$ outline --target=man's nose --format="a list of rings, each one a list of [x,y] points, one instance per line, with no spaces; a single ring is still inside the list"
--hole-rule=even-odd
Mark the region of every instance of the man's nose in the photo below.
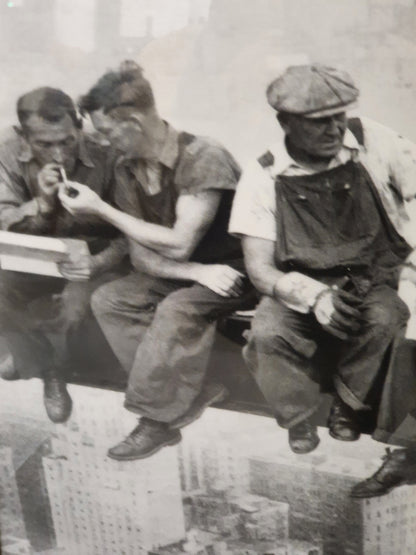
[[[57,163],[58,164],[62,164],[64,160],[63,152],[61,147],[57,146],[54,146],[52,152],[52,156],[53,162]]]
[[[326,132],[333,135],[338,134],[339,130],[337,123],[337,119],[334,117],[330,117],[328,121]]]

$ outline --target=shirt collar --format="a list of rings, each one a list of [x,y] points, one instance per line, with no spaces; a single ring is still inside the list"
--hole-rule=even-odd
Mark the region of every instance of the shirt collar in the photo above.
[[[95,165],[91,158],[86,145],[84,136],[81,132],[79,141],[78,158],[84,166],[91,168],[95,167]],[[33,159],[33,154],[30,146],[28,142],[22,139],[21,143],[20,152],[18,158],[19,162],[28,163]]]
[[[301,165],[291,157],[287,150],[285,142],[285,137],[283,133],[278,142],[272,145],[269,149],[274,158],[273,168],[271,170],[274,176],[275,175],[283,174],[291,170],[297,170],[304,171],[308,173],[315,173],[314,171]],[[328,168],[332,168],[347,162],[355,153],[359,152],[361,148],[357,140],[351,131],[347,129],[344,136],[343,144],[340,150],[337,154],[331,161]]]

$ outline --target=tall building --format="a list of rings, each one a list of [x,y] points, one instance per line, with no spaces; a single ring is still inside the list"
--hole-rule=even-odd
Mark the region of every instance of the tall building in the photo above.
[[[245,494],[241,496],[229,495],[227,491],[217,492],[212,491],[211,493],[194,493],[189,495],[187,500],[189,505],[189,527],[220,535],[225,539],[242,540],[248,543],[267,542],[287,543],[289,536],[289,504],[273,501],[265,497]]]
[[[29,543],[26,537],[26,532],[20,499],[15,477],[15,472],[12,459],[12,449],[7,447],[2,447],[0,450],[0,530],[1,534],[0,539],[0,551],[5,555],[20,554],[25,555],[31,553]]]
[[[2,537],[1,544],[1,551],[2,555],[32,555],[33,552],[30,545],[29,541],[20,538],[16,538],[12,536],[6,536]]]
[[[149,459],[127,463],[118,463],[106,457],[105,450],[114,439],[119,437],[123,421],[122,406],[113,412],[105,410],[107,400],[103,391],[102,398],[90,403],[80,395],[73,421],[67,427],[61,427],[52,442],[52,454],[43,459],[43,463],[58,547],[80,555],[113,555],[117,553],[129,555],[147,555],[148,551],[182,540],[185,536],[185,530],[178,462],[177,449],[172,447],[163,450]],[[114,418],[120,417],[117,427]],[[108,396],[114,399],[114,393]]]
[[[197,490],[209,491],[213,489],[225,489],[236,494],[249,493],[249,458],[259,452],[268,451],[270,445],[276,438],[274,425],[267,427],[261,418],[244,419],[232,424],[232,416],[230,412],[228,428],[218,429],[214,422],[212,426],[204,426],[204,421],[191,429],[185,431],[182,442],[179,447],[181,476],[183,491],[190,492]]]
[[[416,501],[415,488],[409,487],[399,487],[385,496],[362,500],[362,516],[364,523],[364,552],[376,555],[388,555],[392,553],[400,553],[400,555],[414,555],[416,543]]]
[[[359,502],[351,499],[348,494],[350,488],[365,472],[364,464],[356,460],[332,456],[327,459],[325,455],[312,455],[307,461],[294,458],[290,461],[284,457],[264,458],[259,457],[250,459],[250,484],[252,493],[289,504],[289,538],[307,541],[323,541],[324,552],[329,555],[338,555],[342,547],[344,555],[355,555],[362,552],[364,533],[364,525]]]
[[[207,20],[210,6],[211,0],[176,0],[173,2],[170,0],[121,0],[121,15],[120,32],[121,36],[127,36],[136,37],[140,36],[154,38],[164,36],[170,33],[184,28],[190,24],[201,23]]]

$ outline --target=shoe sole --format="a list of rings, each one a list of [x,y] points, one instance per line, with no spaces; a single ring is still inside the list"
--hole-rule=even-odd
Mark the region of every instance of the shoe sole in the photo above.
[[[223,390],[216,395],[212,398],[198,410],[198,411],[188,418],[184,417],[179,419],[177,423],[175,421],[169,424],[169,429],[180,429],[190,424],[200,418],[205,410],[215,403],[221,402],[225,400],[229,395],[227,391]]]
[[[20,378],[19,374],[15,374],[13,375],[9,375],[11,376],[5,375],[1,375],[0,378],[5,381],[16,381],[20,379]]]
[[[318,440],[312,447],[307,449],[308,450],[301,449],[299,450],[295,448],[289,443],[289,445],[293,453],[294,452],[296,454],[307,454],[315,450],[318,446],[320,442],[319,438]]]
[[[138,460],[147,458],[151,456],[156,453],[164,447],[168,446],[172,446],[178,444],[182,439],[181,435],[172,439],[157,446],[152,450],[144,454],[139,455],[121,456],[111,454],[108,450],[107,455],[108,457],[114,460],[123,461]]]
[[[329,430],[329,435],[333,438],[340,441],[351,442],[356,441],[360,438],[361,434],[360,433],[357,437],[350,439],[344,438],[336,434],[330,429]]]
[[[385,495],[389,493],[395,489],[402,486],[411,485],[416,485],[416,480],[407,480],[390,487],[387,489],[381,492],[368,495],[355,495],[352,493],[349,494],[350,497],[356,499],[365,499],[384,496]]]

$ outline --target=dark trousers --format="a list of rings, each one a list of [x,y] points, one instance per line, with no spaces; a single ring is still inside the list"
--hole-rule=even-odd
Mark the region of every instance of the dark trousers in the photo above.
[[[279,424],[284,427],[288,428],[300,422],[311,415],[319,407],[322,376],[317,360],[324,358],[326,354],[321,352],[323,345],[331,344],[331,350],[336,351],[336,364],[332,370],[333,385],[342,399],[355,410],[367,409],[366,398],[371,389],[387,350],[396,336],[404,326],[409,315],[407,307],[392,288],[385,285],[380,285],[373,288],[364,299],[362,307],[363,324],[359,334],[347,341],[341,341],[324,332],[312,314],[300,314],[288,308],[281,303],[269,297],[264,297],[258,307],[253,322],[249,341],[244,350],[244,356],[263,394],[273,409]]]
[[[416,450],[416,341],[406,339],[400,335],[396,338],[393,352],[382,387],[381,396],[378,408],[376,429],[373,434],[373,438],[384,443],[406,447]]]
[[[134,271],[127,276],[99,288],[92,297],[92,309],[112,349],[129,375],[125,406],[129,410],[159,421],[170,422],[185,413],[201,390],[214,340],[217,319],[239,309],[253,304],[254,292],[250,286],[241,298],[223,297],[198,284],[187,286],[182,282],[153,278]]]
[[[4,338],[13,357],[15,368],[22,379],[42,376],[46,370],[53,368],[59,371],[65,366],[69,358],[67,343],[68,336],[73,332],[90,312],[90,299],[92,291],[99,285],[110,279],[115,279],[119,274],[110,272],[87,282],[71,282],[60,278],[0,270],[0,333]]]

